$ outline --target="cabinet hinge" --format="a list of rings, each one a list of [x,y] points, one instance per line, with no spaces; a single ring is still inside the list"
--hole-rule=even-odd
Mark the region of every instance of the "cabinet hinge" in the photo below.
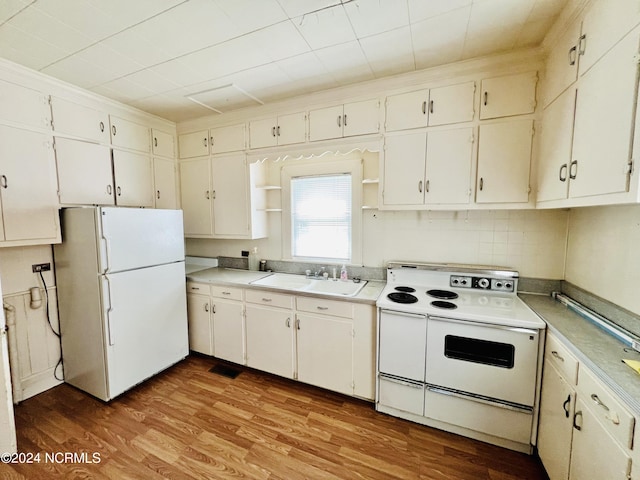
[[[527,191],[528,194],[530,194],[532,190],[531,186],[529,184]]]
[[[633,56],[633,60],[636,64],[640,64],[640,51]]]
[[[352,328],[351,333],[352,338],[355,338],[355,330],[353,329]]]
[[[352,381],[351,384],[351,388],[354,389],[355,389],[355,382]]]
[[[634,161],[633,159],[629,159],[627,166],[627,169],[626,174],[628,175],[632,175],[633,173]]]

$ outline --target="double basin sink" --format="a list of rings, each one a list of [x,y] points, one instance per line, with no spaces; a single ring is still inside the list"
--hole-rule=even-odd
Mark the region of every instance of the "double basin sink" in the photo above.
[[[327,295],[332,295],[344,297],[353,297],[357,295],[367,283],[366,281],[360,281],[357,283],[351,280],[345,281],[329,279],[319,279],[309,278],[304,275],[289,274],[281,273],[274,273],[258,280],[250,282],[250,284],[280,289],[292,290],[302,292],[315,293]]]

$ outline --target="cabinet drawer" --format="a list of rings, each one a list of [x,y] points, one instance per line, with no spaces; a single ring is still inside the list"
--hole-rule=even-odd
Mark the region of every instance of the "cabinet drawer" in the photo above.
[[[602,425],[624,448],[631,448],[635,420],[632,414],[629,413],[609,390],[586,368],[581,368],[579,372],[578,381],[578,396],[591,411]]]
[[[211,285],[211,296],[221,298],[233,300],[243,300],[242,294],[243,290],[240,288],[218,285]]]
[[[190,280],[187,284],[187,293],[191,293],[205,295],[209,296],[210,290],[210,285],[206,283],[190,282]]]
[[[353,311],[352,304],[348,302],[326,300],[324,299],[309,297],[296,297],[297,310],[312,313],[318,313],[348,318],[353,318]]]
[[[576,385],[578,378],[578,361],[560,341],[556,337],[551,334],[547,334],[546,342],[545,357],[551,364],[555,366],[558,371],[570,385]]]
[[[381,376],[379,378],[379,397],[378,401],[380,405],[407,412],[417,415],[423,415],[424,405],[424,386],[420,383],[416,383],[393,377]]]
[[[274,293],[273,292],[258,290],[246,290],[246,302],[265,305],[276,307],[292,309],[293,305],[293,297],[290,295]]]

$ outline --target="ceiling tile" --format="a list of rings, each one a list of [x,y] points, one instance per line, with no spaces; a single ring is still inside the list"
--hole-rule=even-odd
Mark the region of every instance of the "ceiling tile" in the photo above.
[[[529,22],[533,22],[545,19],[549,20],[557,16],[566,4],[566,0],[536,0],[527,20]]]
[[[375,78],[366,58],[357,41],[355,41],[321,49],[315,52],[318,58],[333,77],[340,85],[344,85]]]
[[[148,97],[153,95],[156,93],[139,84],[133,82],[126,78],[121,78],[103,84],[92,87],[91,91],[117,100],[124,103],[129,103],[132,101]]]
[[[141,70],[143,66],[119,53],[119,52],[101,43],[96,44],[81,51],[60,61],[60,63],[66,64],[76,60],[85,62],[98,68],[105,73],[102,80],[98,83],[104,83],[112,80],[132,73]],[[56,66],[57,62],[51,66]]]
[[[408,9],[406,0],[376,0],[374,1],[357,1],[345,4],[344,7],[357,36],[360,38],[391,30],[408,25],[409,21]]]
[[[167,94],[168,95],[156,95],[128,103],[132,106],[156,115],[163,118],[176,122],[210,115],[214,113],[211,110],[190,101],[184,97]]]
[[[215,0],[216,4],[224,11],[230,20],[240,31],[240,33],[247,33],[289,19],[277,0]]]
[[[135,28],[125,30],[104,40],[102,44],[121,53],[130,59],[145,67],[156,65],[167,61],[175,57],[163,50],[156,44],[142,37]]]
[[[37,0],[3,0],[0,4],[0,25],[22,10],[35,2]]]
[[[421,69],[431,67],[436,65],[454,62],[461,59],[464,45],[464,41],[469,17],[471,10],[471,6],[469,6],[413,24],[411,28],[416,68]]]
[[[128,81],[145,88],[149,92],[149,95],[154,95],[159,94],[179,88],[181,86],[177,84],[149,69],[145,69],[131,74],[114,81],[115,83],[119,80]],[[108,82],[107,86],[111,85],[114,82]]]
[[[189,0],[111,0],[107,1],[101,0],[75,0],[78,2],[89,2],[97,9],[107,14],[123,29],[142,22],[178,5]]]
[[[469,20],[468,31],[477,33],[493,31],[503,28],[516,27],[524,23],[532,10],[535,0],[519,0],[514,2],[513,0],[475,0],[472,6],[471,14]]]
[[[81,87],[89,89],[94,86],[101,84],[109,80],[114,78],[112,73],[104,69],[97,64],[90,63],[77,56],[70,56],[47,67],[41,70],[44,73]]]
[[[165,78],[169,81],[181,86],[185,86],[200,82],[199,81],[200,73],[198,69],[199,65],[195,64],[193,69],[190,62],[186,61],[184,57],[180,57],[154,66],[148,69],[164,78]]]
[[[414,70],[415,66],[412,43],[411,29],[407,26],[398,29],[372,36],[360,39],[360,44],[365,55],[376,77],[381,77]]]
[[[491,30],[486,29],[479,33],[469,31],[465,43],[463,54],[463,58],[467,59],[504,51],[514,48],[521,28],[519,27],[513,27],[509,28],[502,27]]]
[[[307,53],[281,60],[276,63],[288,77],[293,80],[299,80],[307,78],[326,76],[331,79],[332,78],[323,64],[313,52]]]
[[[348,42],[356,39],[355,33],[344,9],[341,7],[321,11],[307,15],[298,17],[292,20],[305,39],[312,49],[318,49],[334,45]]]
[[[435,17],[454,10],[471,5],[474,0],[459,0],[437,1],[413,0],[408,0],[409,13],[410,17],[410,23],[415,23],[426,19]]]
[[[298,17],[305,14],[325,9],[332,10],[342,10],[341,4],[341,0],[278,0],[278,1],[282,8],[290,18]]]
[[[251,43],[254,50],[262,50],[269,59],[275,61],[301,54],[309,51],[310,49],[308,45],[300,33],[295,27],[291,21],[285,21],[259,30],[243,37],[239,41]]]
[[[519,30],[516,41],[514,46],[518,48],[538,46],[553,23],[553,18],[547,18],[534,21],[529,21]]]
[[[33,69],[38,70],[66,56],[67,52],[49,43],[44,43],[39,39],[19,29],[15,28],[8,23],[4,23],[0,28],[0,57],[10,60]]]

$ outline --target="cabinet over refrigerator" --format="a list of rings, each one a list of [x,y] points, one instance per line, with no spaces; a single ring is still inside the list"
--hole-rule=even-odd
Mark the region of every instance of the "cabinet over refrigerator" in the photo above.
[[[66,382],[103,400],[108,401],[186,357],[188,353],[183,225],[181,210],[160,210],[113,207],[62,209],[63,242],[54,247],[64,372]]]

